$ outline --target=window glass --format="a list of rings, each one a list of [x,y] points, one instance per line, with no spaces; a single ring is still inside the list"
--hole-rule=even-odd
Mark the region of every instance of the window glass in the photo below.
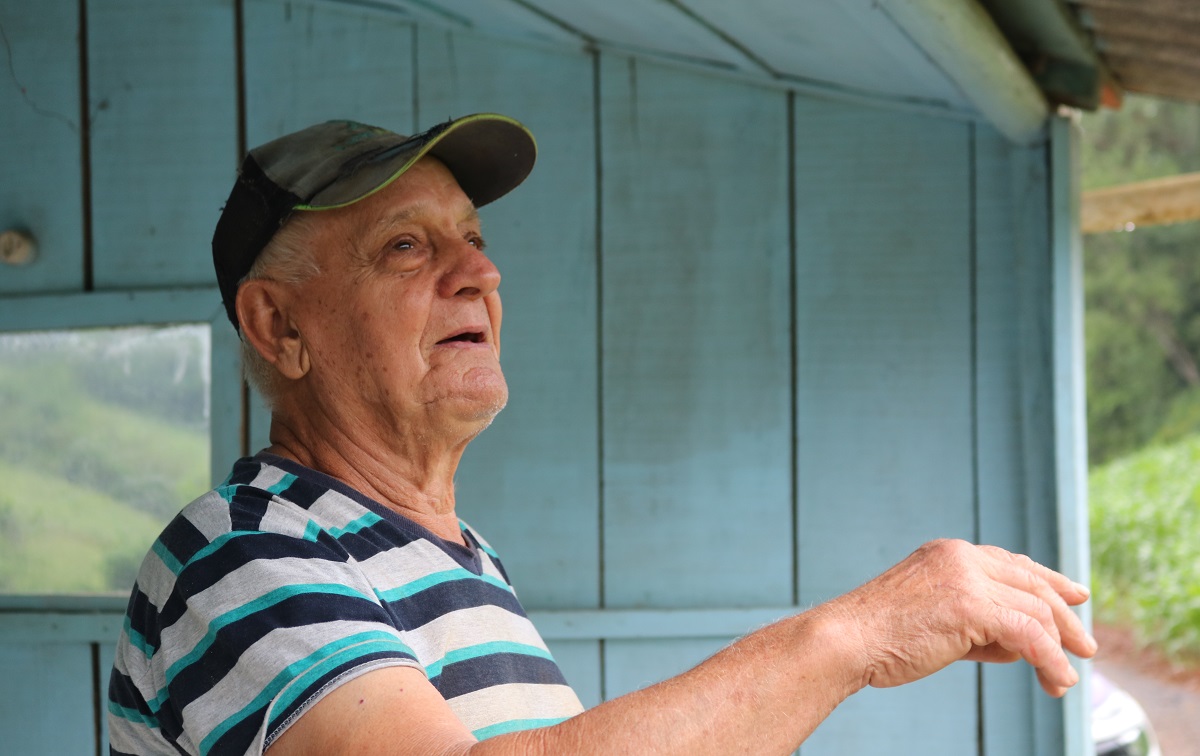
[[[210,334],[208,324],[0,334],[0,593],[127,592],[146,550],[171,516],[209,485]]]

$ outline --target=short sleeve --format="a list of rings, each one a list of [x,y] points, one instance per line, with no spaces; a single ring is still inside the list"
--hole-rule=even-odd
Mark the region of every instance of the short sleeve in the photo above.
[[[179,546],[180,534],[167,530],[154,549],[163,553],[162,565],[174,573],[173,585],[157,612],[158,637],[140,649],[152,659],[142,680],[132,680],[163,736],[189,752],[229,754],[259,753],[306,709],[339,684],[372,669],[395,665],[421,666],[354,561],[328,532],[319,528],[304,536],[258,531],[232,531],[212,539],[193,552]]]

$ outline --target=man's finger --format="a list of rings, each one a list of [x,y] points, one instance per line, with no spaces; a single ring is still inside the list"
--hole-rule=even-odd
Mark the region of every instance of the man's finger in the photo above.
[[[995,558],[989,570],[993,578],[1006,585],[1036,597],[1051,610],[1056,631],[1052,633],[1068,651],[1084,657],[1091,657],[1097,649],[1096,641],[1087,632],[1078,616],[1070,609],[1070,605],[1081,603],[1090,595],[1085,587],[1073,582],[1065,576],[1021,555],[1016,555],[995,547],[982,547]],[[1024,610],[1019,602],[1014,608]]]
[[[1018,654],[1036,669],[1043,688],[1051,695],[1058,696],[1078,681],[1078,674],[1071,666],[1062,648],[1045,630],[1041,623],[1032,616],[1013,609],[1001,608],[997,615],[996,642],[1004,648]]]

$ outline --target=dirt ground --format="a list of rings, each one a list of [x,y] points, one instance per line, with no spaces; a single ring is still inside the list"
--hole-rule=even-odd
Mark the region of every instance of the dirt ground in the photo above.
[[[1095,660],[1095,668],[1138,700],[1145,710],[1158,735],[1164,756],[1200,756],[1200,669],[1179,669],[1152,652],[1138,650],[1130,633],[1117,628],[1096,626],[1095,633],[1100,649]]]

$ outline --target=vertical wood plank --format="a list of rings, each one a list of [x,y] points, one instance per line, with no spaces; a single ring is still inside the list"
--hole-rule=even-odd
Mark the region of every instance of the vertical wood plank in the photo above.
[[[581,53],[557,53],[461,34],[422,29],[418,38],[418,105],[423,128],[450,117],[491,110],[518,118],[532,130],[539,144],[538,162],[530,178],[510,195],[482,210],[483,231],[492,257],[503,274],[504,319],[502,364],[510,389],[509,406],[467,451],[455,485],[460,516],[480,529],[502,556],[523,600],[529,608],[595,608],[599,601],[599,518],[596,300],[595,155],[591,57]]]
[[[605,600],[610,607],[750,606],[791,603],[792,529],[786,98],[784,94],[607,55],[601,61],[602,229]]]
[[[287,133],[331,119],[353,119],[404,133],[413,128],[413,26],[399,13],[362,7],[339,7],[327,3],[275,0],[246,0],[244,7],[246,126],[248,146],[253,147]]]
[[[606,642],[605,669],[606,693],[609,699],[644,688],[662,680],[678,675],[699,664],[730,643],[733,638],[690,638],[682,639],[611,640]]]
[[[1054,178],[1050,170],[1048,148],[1044,147],[1015,152],[1012,161],[1012,193],[1015,210],[1014,231],[1017,254],[1020,343],[1019,364],[1021,388],[1021,444],[1023,468],[1022,491],[1025,509],[1025,553],[1043,564],[1054,566],[1059,564],[1057,477],[1054,418],[1055,408],[1052,318],[1051,185]],[[1064,752],[1063,702],[1045,697],[1031,679],[1033,704],[1032,723],[1033,753],[1043,756]]]
[[[161,0],[152,4],[136,0],[92,0],[88,4],[94,266],[94,281],[97,289],[175,285],[208,285],[212,283],[211,240],[213,229],[233,179],[237,144],[233,0]]]
[[[324,3],[276,0],[247,0],[244,5],[246,120],[247,148],[251,148],[287,133],[331,119],[352,119],[406,133],[414,127],[413,90],[413,27],[397,12],[359,7],[339,7]],[[270,412],[262,398],[252,391],[248,409],[250,454],[269,445]]]
[[[108,686],[111,671],[114,663],[116,638],[98,643],[98,668],[99,672],[98,687],[95,693],[100,704],[99,718],[100,736],[100,747],[98,753],[103,754],[109,753],[109,735],[107,717]]]
[[[30,3],[23,0],[0,0],[0,46],[9,75],[0,76],[0,128],[5,144],[0,153],[0,231],[18,230],[31,234],[38,244],[37,259],[24,266],[0,266],[0,293],[28,294],[80,290],[83,284],[82,146],[80,107],[79,17],[77,2]]]
[[[965,124],[797,97],[795,102],[797,265],[797,422],[799,593],[802,604],[824,601],[874,576],[932,537],[974,538],[975,532],[973,457],[969,127]],[[975,668],[960,664],[916,685],[855,697],[834,712],[802,750],[806,754],[889,751],[897,742],[920,744],[922,749],[940,753],[976,754],[977,700]]]
[[[1037,228],[1038,215],[1021,215],[1024,204],[1013,191],[1014,174],[1032,154],[1044,155],[1042,148],[1016,149],[994,130],[978,124],[974,128],[976,283],[976,441],[978,452],[979,541],[1025,554],[1028,548],[1022,429],[1021,319],[1019,227]],[[1034,753],[1035,680],[1031,668],[1021,665],[981,665],[984,754]],[[1022,194],[1044,198],[1044,174],[1030,176]]]
[[[601,703],[602,681],[600,640],[548,640],[547,644],[568,683],[579,697],[585,708],[593,707]]]
[[[0,732],[4,736],[3,751],[12,754],[90,754],[96,751],[93,717],[93,685],[91,645],[81,642],[66,644],[17,643],[0,644],[0,678],[7,683],[0,686]]]
[[[1052,234],[1052,283],[1055,457],[1057,470],[1056,509],[1059,536],[1057,569],[1085,584],[1089,582],[1090,557],[1087,473],[1086,399],[1083,327],[1083,275],[1079,204],[1080,198],[1078,127],[1065,117],[1052,120],[1050,151],[1051,172],[1049,205]],[[1079,663],[1081,681],[1061,701],[1064,721],[1064,753],[1068,756],[1084,756],[1094,748],[1090,735],[1090,682],[1087,664]],[[1086,604],[1076,609],[1087,627],[1091,625],[1091,605]]]

